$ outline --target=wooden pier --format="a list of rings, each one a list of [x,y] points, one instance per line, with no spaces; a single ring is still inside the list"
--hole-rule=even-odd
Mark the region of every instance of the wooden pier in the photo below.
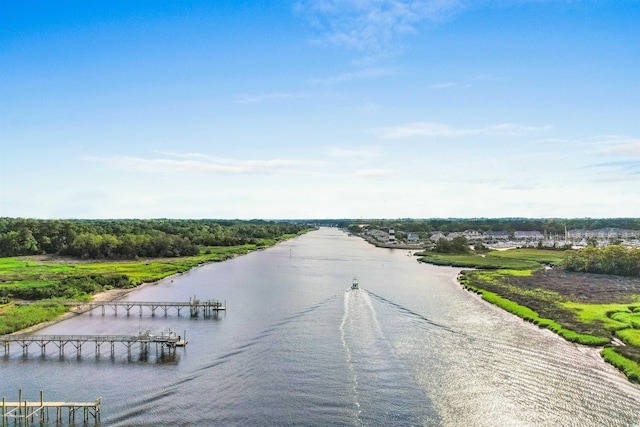
[[[40,347],[42,356],[46,351],[46,346],[49,344],[55,345],[59,350],[60,356],[64,355],[65,346],[70,345],[76,349],[77,356],[81,356],[83,344],[94,343],[96,355],[99,355],[102,344],[110,344],[111,351],[111,355],[115,355],[115,343],[121,343],[127,347],[129,355],[133,345],[139,342],[142,353],[147,352],[151,344],[155,344],[157,350],[158,346],[162,349],[166,348],[170,351],[175,351],[176,346],[184,346],[187,342],[182,337],[171,331],[167,333],[163,332],[157,335],[147,330],[136,335],[10,335],[0,336],[0,343],[3,347],[5,356],[9,355],[11,343],[17,344],[22,347],[24,356],[28,354],[29,347],[34,344]]]
[[[83,419],[85,425],[91,421],[98,424],[100,420],[100,413],[101,397],[93,402],[48,402],[44,400],[44,396],[41,390],[39,401],[27,401],[22,399],[22,390],[19,390],[19,396],[18,401],[7,401],[5,397],[2,398],[0,417],[2,421],[2,427],[9,427],[10,425],[27,426],[37,423],[42,424],[52,421],[49,412],[50,409],[55,410],[55,418],[54,422],[58,425],[63,424],[65,408],[67,413],[67,421],[69,425],[75,424],[75,420],[76,414],[82,413]]]
[[[135,308],[139,308],[139,315],[142,316],[144,308],[150,309],[152,317],[159,308],[166,316],[170,309],[175,309],[180,317],[181,310],[189,308],[190,317],[198,317],[201,310],[204,318],[209,317],[217,312],[226,310],[226,304],[218,300],[208,300],[204,301],[194,298],[186,302],[151,302],[129,301],[113,301],[105,302],[83,301],[56,301],[55,303],[60,305],[71,306],[77,311],[82,312],[90,311],[91,314],[95,308],[101,307],[103,316],[107,308],[111,308],[117,316],[118,308],[126,311],[127,315],[130,315],[130,311]],[[18,305],[29,304],[38,304],[31,302],[22,302]]]

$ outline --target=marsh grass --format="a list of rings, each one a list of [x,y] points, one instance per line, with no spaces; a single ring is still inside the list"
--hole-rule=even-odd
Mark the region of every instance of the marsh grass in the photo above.
[[[625,321],[624,317],[618,316],[627,312],[629,305],[625,304],[588,304],[573,302],[563,302],[562,306],[571,309],[576,315],[579,320],[585,323],[601,322],[605,329],[612,333],[618,330],[628,328],[632,326],[630,321]]]
[[[616,336],[624,342],[629,345],[640,349],[640,329],[634,328],[626,328],[628,329],[623,329],[616,331]]]
[[[66,312],[69,308],[54,303],[49,304],[45,304],[17,306],[11,305],[0,309],[0,335],[11,333],[40,323],[52,320]]]
[[[537,312],[527,307],[510,300],[502,297],[495,293],[467,285],[466,288],[480,294],[487,301],[513,314],[542,328],[548,329],[556,333],[569,341],[585,345],[596,346],[604,345],[610,342],[609,339],[586,334],[581,334],[569,329],[564,328],[563,326],[553,320],[541,317]]]
[[[485,264],[476,263],[473,256],[459,257],[461,266],[481,268],[498,268],[494,270],[463,271],[458,279],[465,288],[482,295],[483,299],[541,327],[547,328],[569,341],[592,346],[603,346],[618,338],[627,345],[614,348],[605,348],[602,354],[605,359],[625,373],[631,381],[640,382],[640,297],[637,293],[637,285],[625,279],[602,282],[599,276],[578,276],[559,272],[552,274],[544,271],[541,263],[557,265],[562,264],[563,252],[520,249],[498,252],[490,252],[484,259]],[[456,256],[427,254],[421,260],[427,263],[436,258],[441,264],[452,265]],[[587,303],[596,300],[602,303]]]
[[[532,261],[543,264],[547,264],[556,266],[562,264],[564,260],[564,255],[565,251],[521,248],[519,249],[512,249],[504,251],[493,251],[489,252],[488,256],[496,258],[502,258]]]
[[[474,254],[466,255],[431,253],[428,252],[419,254],[421,256],[418,261],[436,265],[484,269],[510,269],[517,270],[538,269],[543,267],[540,263],[533,261],[510,258],[496,257],[490,253],[485,256]]]
[[[614,366],[624,373],[630,381],[640,384],[640,364],[620,354],[621,348],[613,347],[607,347],[602,350],[601,354],[606,361]]]

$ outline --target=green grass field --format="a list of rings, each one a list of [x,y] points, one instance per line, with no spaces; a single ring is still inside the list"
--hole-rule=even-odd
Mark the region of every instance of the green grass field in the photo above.
[[[511,269],[518,270],[544,268],[540,263],[533,261],[514,258],[499,257],[493,256],[491,252],[487,255],[471,254],[467,255],[451,254],[429,253],[425,253],[417,260],[436,265],[473,268],[486,269]]]
[[[524,248],[522,249],[514,249],[503,251],[493,251],[489,252],[488,256],[497,258],[516,259],[520,260],[533,261],[538,263],[554,265],[561,265],[564,259],[564,251],[537,249],[532,249]]]

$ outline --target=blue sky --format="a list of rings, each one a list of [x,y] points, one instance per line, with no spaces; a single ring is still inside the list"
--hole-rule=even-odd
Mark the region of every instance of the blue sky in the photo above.
[[[327,0],[271,1],[0,1],[0,216],[48,218],[241,218],[558,217],[639,217],[640,211],[640,1],[570,0]]]

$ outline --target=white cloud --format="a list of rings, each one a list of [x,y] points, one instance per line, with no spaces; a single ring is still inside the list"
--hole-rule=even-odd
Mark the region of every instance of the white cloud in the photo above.
[[[364,158],[379,157],[381,154],[379,149],[375,148],[370,149],[366,148],[353,150],[354,149],[331,148],[328,154],[330,157],[347,158]]]
[[[454,137],[478,135],[503,136],[511,136],[520,135],[536,131],[548,130],[552,126],[524,126],[512,123],[508,123],[489,126],[481,128],[455,128],[442,123],[421,121],[409,123],[397,126],[380,128],[373,131],[377,136],[384,139],[396,139],[420,136],[425,137]]]
[[[284,172],[289,173],[312,173],[322,162],[315,161],[280,159],[258,160],[240,160],[224,158],[220,158],[198,153],[158,153],[164,155],[164,158],[147,158],[123,156],[116,156],[104,158],[91,157],[86,160],[101,162],[119,169],[159,173],[222,173],[231,174]]]
[[[602,148],[601,152],[605,154],[619,155],[635,157],[640,158],[640,140],[631,140],[627,143],[621,144],[615,144],[608,147]]]
[[[394,171],[389,169],[365,169],[361,170],[358,170],[353,173],[353,176],[360,177],[382,177],[389,176],[394,174]]]
[[[595,136],[580,138],[548,138],[540,140],[540,142],[558,144],[570,144],[575,146],[590,147],[592,152],[599,154],[615,153],[616,152],[628,151],[635,152],[634,146],[637,147],[640,143],[640,139],[621,135],[597,135]]]

